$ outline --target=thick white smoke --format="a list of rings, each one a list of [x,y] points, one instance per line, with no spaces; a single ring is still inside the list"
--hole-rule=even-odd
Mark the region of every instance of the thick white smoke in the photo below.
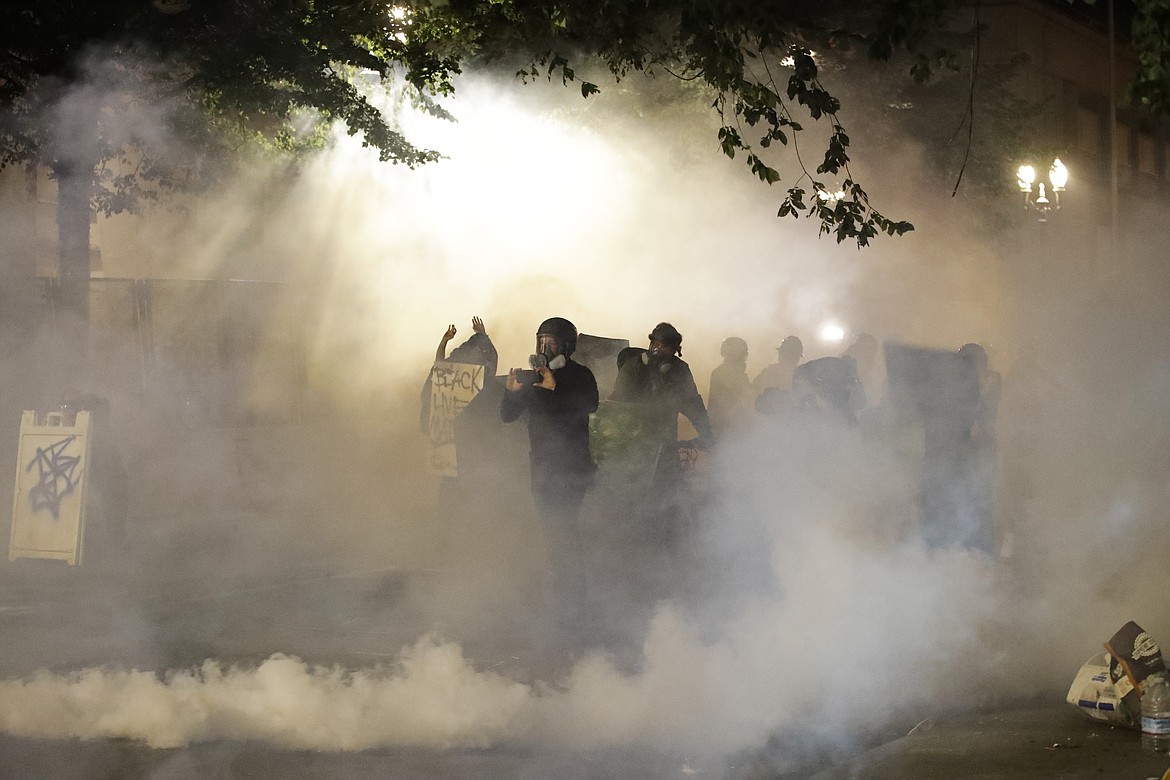
[[[978,643],[974,634],[989,621],[995,602],[988,564],[972,555],[952,554],[932,561],[925,553],[905,553],[885,562],[867,562],[845,535],[830,533],[810,544],[815,564],[827,571],[824,579],[782,580],[786,595],[748,606],[716,641],[705,641],[674,609],[662,608],[649,626],[638,673],[623,672],[603,653],[587,655],[562,678],[525,684],[470,664],[456,644],[427,637],[402,652],[394,665],[361,669],[314,666],[292,657],[274,656],[254,667],[224,667],[211,659],[198,668],[164,673],[91,669],[65,675],[40,672],[25,679],[0,682],[0,730],[14,735],[92,739],[127,738],[159,748],[220,739],[258,740],[289,748],[356,750],[378,747],[479,748],[504,744],[582,748],[637,745],[702,753],[745,750],[762,744],[771,733],[816,722],[826,733],[844,735],[869,728],[886,717],[889,705],[928,702],[938,695],[972,695],[988,670],[965,655]],[[839,670],[822,678],[809,670],[817,656]],[[930,680],[961,668],[964,674],[939,691]],[[844,562],[854,570],[845,577],[838,569]]]

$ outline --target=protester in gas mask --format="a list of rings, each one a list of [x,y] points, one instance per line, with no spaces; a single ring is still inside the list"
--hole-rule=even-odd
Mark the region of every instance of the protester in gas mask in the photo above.
[[[588,584],[587,547],[578,522],[582,500],[597,471],[589,447],[589,419],[600,403],[596,379],[590,369],[572,360],[578,336],[576,327],[564,318],[556,317],[543,321],[537,332],[536,352],[530,357],[531,370],[510,369],[500,409],[501,420],[508,424],[527,412],[530,449],[531,490],[537,510],[545,525],[553,567],[552,608],[563,630],[579,629],[577,614],[583,605]]]
[[[688,364],[682,360],[682,335],[672,324],[663,322],[658,324],[649,335],[649,349],[638,359],[628,361],[620,370],[611,399],[642,404],[653,421],[653,428],[661,443],[675,445],[678,437],[678,415],[683,414],[699,434],[698,446],[706,446],[714,440],[706,409]]]
[[[584,494],[591,482],[596,468],[589,450],[589,415],[597,409],[599,401],[596,379],[590,369],[572,360],[577,340],[577,328],[569,321],[559,316],[543,321],[537,332],[536,353],[530,358],[531,370],[510,369],[500,410],[501,418],[505,423],[515,421],[527,410],[533,495],[538,511],[547,522],[575,523]]]
[[[651,535],[649,540],[672,554],[680,550],[692,518],[683,482],[678,435],[678,415],[686,416],[698,433],[697,446],[705,448],[714,441],[707,413],[688,364],[682,360],[682,335],[673,325],[664,322],[656,325],[649,335],[649,348],[638,358],[630,360],[620,369],[610,400],[637,404],[643,416],[639,428],[657,445],[657,453],[650,467],[651,476],[643,492],[634,503],[634,511]]]

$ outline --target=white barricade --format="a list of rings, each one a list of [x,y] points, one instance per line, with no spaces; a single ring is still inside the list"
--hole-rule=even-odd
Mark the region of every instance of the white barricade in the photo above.
[[[90,413],[84,410],[74,413],[23,411],[20,428],[9,559],[30,558],[63,560],[72,565],[80,564],[82,559],[87,479],[90,460]]]

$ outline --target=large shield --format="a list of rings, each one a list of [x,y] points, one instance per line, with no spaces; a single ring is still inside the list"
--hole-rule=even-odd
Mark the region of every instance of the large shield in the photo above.
[[[637,482],[649,482],[653,476],[657,465],[661,443],[658,433],[641,404],[607,400],[600,403],[598,409],[590,418],[590,449],[594,460],[603,474]]]

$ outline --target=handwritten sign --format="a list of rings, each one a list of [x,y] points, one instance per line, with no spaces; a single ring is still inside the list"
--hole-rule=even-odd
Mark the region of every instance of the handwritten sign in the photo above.
[[[454,422],[457,416],[483,390],[485,378],[485,368],[481,365],[436,361],[432,369],[429,426],[429,435],[431,446],[429,463],[433,472],[442,476],[457,476],[457,457]]]

